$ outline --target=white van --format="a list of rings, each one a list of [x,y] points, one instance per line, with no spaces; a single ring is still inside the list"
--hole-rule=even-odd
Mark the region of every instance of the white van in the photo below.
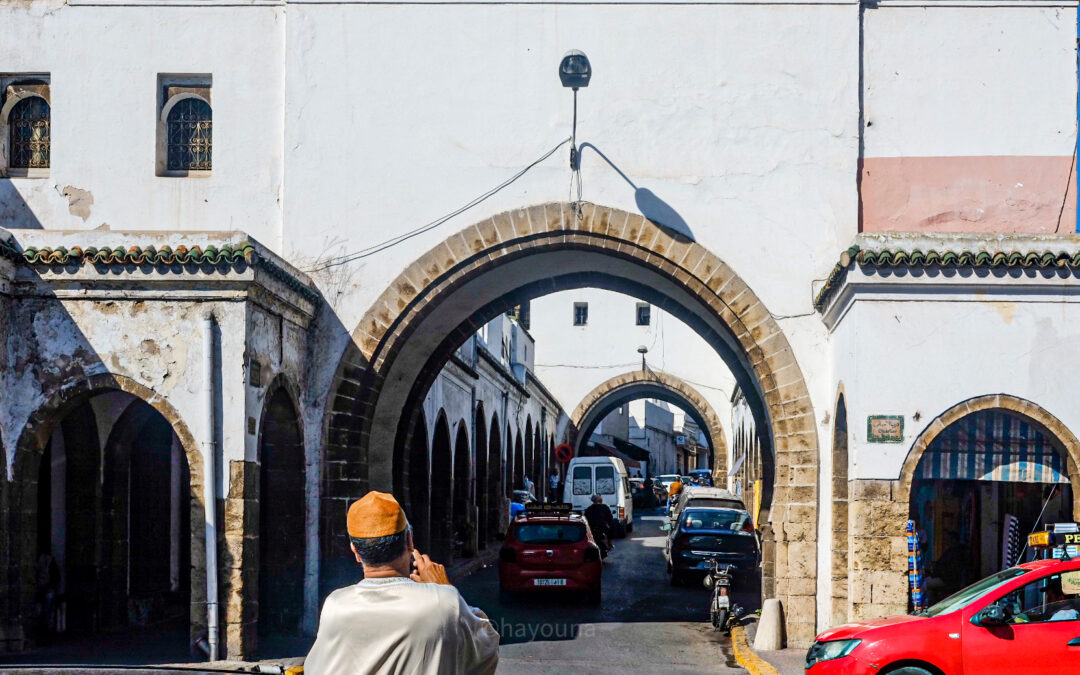
[[[602,456],[604,457],[576,457],[571,460],[567,470],[564,490],[563,501],[572,505],[573,511],[582,512],[591,505],[592,494],[600,494],[605,504],[609,506],[617,524],[617,536],[624,536],[633,529],[633,506],[628,473],[622,460],[618,458]]]

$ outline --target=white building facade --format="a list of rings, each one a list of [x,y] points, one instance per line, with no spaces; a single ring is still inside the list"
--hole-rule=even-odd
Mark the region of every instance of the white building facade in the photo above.
[[[23,649],[41,626],[34,568],[63,518],[43,491],[42,458],[63,455],[67,474],[100,455],[98,491],[68,495],[97,504],[97,524],[132,506],[106,489],[110,480],[149,472],[169,487],[169,533],[191,535],[153,571],[156,584],[139,597],[99,594],[83,614],[125,621],[126,609],[188,612],[193,643],[208,637],[222,656],[251,657],[270,622],[296,622],[313,631],[320,599],[348,563],[344,507],[367,489],[393,490],[413,510],[434,508],[434,466],[419,459],[437,436],[456,452],[459,430],[476,424],[476,401],[503,445],[527,436],[546,451],[582,418],[550,418],[634,380],[626,371],[579,386],[576,403],[527,369],[529,340],[484,349],[473,336],[527,298],[591,288],[628,294],[684,323],[700,340],[682,380],[728,387],[724,400],[699,392],[727,422],[737,384],[761,443],[765,593],[785,603],[789,643],[802,646],[833,622],[907,609],[905,523],[942,533],[949,516],[920,510],[925,493],[989,505],[970,555],[982,556],[1005,515],[1028,519],[1031,485],[1073,489],[1061,512],[1074,508],[1080,414],[1067,379],[1080,327],[1074,300],[1080,253],[1076,232],[1076,6],[1065,2],[819,2],[457,5],[452,3],[47,1],[1,7],[0,300],[4,305],[0,361],[0,436],[3,452],[3,645]],[[559,57],[573,47],[587,52],[596,74],[578,100],[582,171],[568,198],[571,101],[555,77]],[[93,568],[95,593],[122,575],[130,534],[93,527],[111,554],[64,549],[70,577]],[[436,533],[451,551],[469,546],[481,520],[473,484],[460,527]],[[292,596],[259,602],[259,561],[290,574]],[[267,513],[304,548],[295,558],[267,554]],[[935,457],[993,455],[994,470],[949,473]],[[140,466],[130,428],[153,425],[153,466]],[[1013,446],[1032,447],[1037,476],[996,470],[1015,461]],[[613,334],[613,363],[636,361],[633,329]],[[949,429],[957,423],[991,434],[976,448]],[[493,393],[509,374],[521,387],[509,402]],[[990,514],[995,498],[986,481],[1016,505]],[[734,422],[718,425],[726,447],[734,446]],[[303,507],[274,514],[271,502],[282,498]],[[132,419],[106,433],[132,404]],[[299,617],[281,610],[299,596]]]

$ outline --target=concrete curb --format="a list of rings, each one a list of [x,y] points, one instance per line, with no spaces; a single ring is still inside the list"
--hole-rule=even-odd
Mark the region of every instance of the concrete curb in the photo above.
[[[778,671],[771,665],[756,654],[749,645],[744,627],[740,626],[734,626],[731,632],[731,640],[736,661],[752,675],[779,675]]]

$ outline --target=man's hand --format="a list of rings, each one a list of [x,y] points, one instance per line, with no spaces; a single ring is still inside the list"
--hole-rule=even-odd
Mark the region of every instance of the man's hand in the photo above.
[[[410,578],[421,583],[433,583],[447,585],[452,585],[448,578],[444,565],[432,561],[428,555],[422,554],[417,550],[413,550],[414,571],[410,574]]]

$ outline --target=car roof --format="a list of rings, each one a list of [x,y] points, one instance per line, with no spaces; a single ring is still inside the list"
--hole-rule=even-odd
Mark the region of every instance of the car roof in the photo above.
[[[744,509],[725,507],[706,506],[696,507],[692,505],[688,505],[683,511],[683,513],[691,512],[710,511],[718,511],[742,513],[749,513]]]
[[[557,516],[544,514],[542,515],[532,515],[524,513],[515,518],[515,522],[525,523],[538,522],[550,522],[575,523],[579,524],[584,522],[583,517],[579,514],[575,513],[571,513],[564,516]]]
[[[1016,567],[1033,571],[1042,571],[1059,566],[1066,567],[1070,569],[1074,568],[1077,563],[1080,563],[1080,558],[1070,558],[1069,560],[1055,559],[1047,559],[1037,560],[1017,565]]]
[[[718,498],[741,502],[741,499],[728,490],[721,488],[705,486],[695,486],[691,485],[684,488],[684,495],[688,498],[700,497],[705,498]]]

